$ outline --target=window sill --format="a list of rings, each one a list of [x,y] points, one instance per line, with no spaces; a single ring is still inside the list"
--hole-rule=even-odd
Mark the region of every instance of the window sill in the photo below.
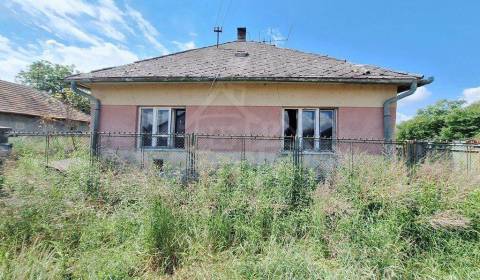
[[[150,151],[162,151],[167,152],[165,151],[176,152],[185,152],[187,151],[183,148],[175,148],[157,147],[140,147],[139,150]]]

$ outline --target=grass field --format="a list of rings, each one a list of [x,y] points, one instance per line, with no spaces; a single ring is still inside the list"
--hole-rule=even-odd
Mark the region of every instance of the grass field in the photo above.
[[[185,185],[178,179],[158,176],[158,172],[132,169],[126,167],[78,165],[63,174],[44,169],[44,159],[34,147],[18,144],[0,179],[0,279],[126,279],[130,278],[217,279],[434,279],[480,279],[480,174],[454,173],[445,162],[427,163],[409,171],[402,163],[367,159],[352,170],[340,167],[327,182],[318,183],[312,173],[294,171],[290,163],[279,163],[275,165],[252,166],[245,164],[226,164],[215,170],[204,171],[197,182]]]

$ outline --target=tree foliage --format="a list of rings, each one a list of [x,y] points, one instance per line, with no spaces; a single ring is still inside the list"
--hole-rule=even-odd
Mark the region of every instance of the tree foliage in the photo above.
[[[436,103],[418,111],[416,116],[413,119],[403,122],[397,126],[397,138],[400,140],[410,140],[414,139],[431,140],[462,140],[469,139],[480,136],[480,103],[475,103],[468,106],[464,106],[464,101],[455,101],[441,100]]]
[[[77,109],[86,113],[90,113],[90,104],[88,98],[74,94],[69,88],[69,84],[64,81],[65,77],[66,77],[79,72],[75,70],[75,65],[67,65],[55,64],[45,60],[42,60],[31,63],[26,69],[19,72],[16,77],[16,80],[22,84],[32,87],[40,91],[46,92],[65,103]]]

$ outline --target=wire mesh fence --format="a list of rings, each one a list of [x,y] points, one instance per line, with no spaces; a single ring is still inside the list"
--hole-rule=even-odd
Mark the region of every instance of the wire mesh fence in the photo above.
[[[356,165],[365,164],[365,158],[372,160],[393,160],[405,162],[409,167],[428,161],[444,161],[451,165],[452,170],[461,170],[480,174],[480,144],[455,142],[441,143],[422,141],[392,141],[357,139],[326,139],[318,138],[212,135],[182,134],[160,134],[112,133],[105,132],[99,133],[17,133],[13,132],[8,135],[14,151],[20,152],[27,150],[43,160],[46,166],[58,169],[73,163],[81,162],[90,163],[107,163],[113,166],[128,165],[140,168],[156,168],[165,173],[173,173],[189,178],[205,170],[215,168],[221,164],[243,162],[251,164],[270,164],[280,161],[292,162],[292,167],[309,168],[315,172],[319,178],[326,178],[340,166],[354,170]]]

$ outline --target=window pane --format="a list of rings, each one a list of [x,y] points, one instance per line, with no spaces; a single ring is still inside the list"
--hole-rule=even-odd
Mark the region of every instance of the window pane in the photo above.
[[[285,138],[284,141],[284,149],[287,150],[291,150],[293,147],[293,139],[295,138],[297,129],[297,110],[295,109],[287,109],[285,110],[284,111],[284,133],[283,133]]]
[[[169,114],[169,110],[158,110],[157,115],[157,134],[163,134],[166,136],[161,136],[157,137],[157,146],[164,147],[168,146],[168,136],[167,134],[169,133],[168,128]]]
[[[331,150],[332,148],[332,140],[328,140],[326,139],[331,139],[333,136],[333,111],[329,110],[324,110],[326,111],[320,111],[320,148],[322,150]]]
[[[153,125],[153,109],[142,109],[141,112],[141,131],[139,131],[143,134],[150,134],[152,133]],[[152,139],[151,135],[143,135],[141,141],[141,145],[145,147],[151,147],[152,145]]]
[[[175,132],[174,141],[174,147],[177,148],[184,148],[184,142],[185,124],[186,114],[185,109],[175,109],[174,112],[174,119],[175,117],[174,124],[174,134]]]
[[[302,110],[302,126],[303,148],[309,150],[310,150],[314,148],[315,117],[315,111]]]

